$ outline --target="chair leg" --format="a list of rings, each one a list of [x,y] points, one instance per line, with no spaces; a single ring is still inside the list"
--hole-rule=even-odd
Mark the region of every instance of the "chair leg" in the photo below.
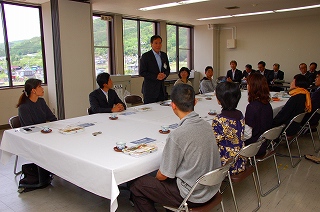
[[[254,171],[252,174],[253,179],[256,192],[256,193],[258,200],[258,207],[253,210],[254,211],[258,211],[260,209],[261,205],[261,200],[259,191],[256,178],[255,175]],[[255,163],[254,165],[256,170],[257,170],[257,165],[256,160],[254,155],[253,160],[254,164]],[[252,160],[253,159],[249,158],[250,165],[253,165]],[[258,177],[258,172],[257,175]]]
[[[289,154],[291,162],[293,168],[295,168],[301,160],[301,155],[299,146],[297,138],[295,138],[289,142],[286,136],[286,140]],[[297,162],[295,164],[293,161],[293,157],[290,150],[290,143],[291,145],[294,141],[295,139],[297,143],[297,146],[299,154],[299,158]]]
[[[16,170],[17,168],[18,159],[18,155],[16,155],[16,157],[14,167],[14,174],[17,175],[21,174],[22,171],[17,172]]]
[[[320,150],[320,145],[318,149],[317,150],[316,143],[314,140],[313,133],[311,129],[310,125],[308,125],[310,132],[310,133],[312,140],[314,151],[316,153],[318,153]],[[319,131],[317,127],[318,138],[319,136],[319,143],[320,141]]]
[[[276,157],[277,156],[273,155],[274,162],[277,176],[278,178],[278,183],[273,187],[266,192],[264,193],[262,189],[261,183],[258,170],[257,161],[256,163],[256,167],[257,179],[260,191],[260,195],[263,197],[267,196],[267,195],[280,186],[281,182],[278,168],[277,163]]]
[[[252,174],[253,179],[256,192],[256,193],[258,200],[258,207],[253,210],[254,211],[258,211],[260,209],[261,205],[261,201],[260,194],[258,189],[257,182],[254,171]]]
[[[236,212],[240,212],[239,211],[236,200],[233,187],[232,182],[229,171],[228,174],[228,178],[229,182],[232,195],[233,199]]]
[[[225,212],[223,201],[222,199],[221,201],[220,205],[221,203],[222,212]]]

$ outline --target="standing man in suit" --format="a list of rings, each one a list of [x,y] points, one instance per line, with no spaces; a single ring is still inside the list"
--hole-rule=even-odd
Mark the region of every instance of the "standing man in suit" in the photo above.
[[[260,61],[258,64],[258,70],[260,73],[261,74],[265,76],[267,80],[268,84],[270,84],[273,79],[273,70],[269,70],[265,68],[266,64],[264,61]]]
[[[113,83],[108,73],[103,72],[98,75],[96,81],[100,88],[99,88],[95,90],[89,94],[90,107],[91,113],[107,113],[120,112],[126,109],[126,106],[121,100],[113,89]]]
[[[168,58],[166,53],[161,51],[162,43],[162,38],[158,35],[153,35],[150,40],[151,46],[151,50],[143,54],[140,60],[139,75],[144,77],[144,81],[142,85],[142,91],[144,98],[144,104],[152,103],[165,100],[165,90],[164,81],[170,73],[170,68]]]
[[[231,70],[228,70],[227,73],[226,77],[228,82],[236,82],[241,83],[242,77],[242,72],[240,70],[236,69],[237,65],[237,62],[234,60],[233,59],[230,63]]]

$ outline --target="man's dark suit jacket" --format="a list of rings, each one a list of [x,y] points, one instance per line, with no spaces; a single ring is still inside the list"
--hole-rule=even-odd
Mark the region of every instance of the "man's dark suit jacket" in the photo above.
[[[126,106],[121,100],[113,89],[109,89],[108,92],[108,100],[107,102],[106,96],[100,88],[98,88],[89,94],[90,110],[91,108],[92,113],[112,113],[112,109],[115,104],[121,103],[124,107],[126,110]]]
[[[306,123],[306,122],[317,109],[320,108],[320,89],[318,86],[318,89],[314,92],[311,95],[311,100],[312,108],[311,112],[306,114],[302,122],[301,123],[302,125]],[[319,114],[315,114],[315,115],[310,121],[310,125],[312,126],[316,126],[318,124],[320,117],[320,115]]]
[[[164,98],[157,101],[163,101],[165,96],[165,90],[164,81],[165,79],[161,80],[161,81],[157,79],[158,74],[160,73],[158,65],[156,59],[152,50],[150,50],[142,55],[140,62],[139,75],[143,77],[144,77],[144,81],[142,85],[142,92],[144,96],[144,102],[147,103],[152,103],[154,99],[155,101],[160,96]],[[167,77],[170,73],[170,68],[168,58],[166,53],[161,51],[161,59],[162,61],[161,72],[164,73]]]
[[[242,77],[247,78],[249,74],[248,75],[248,71],[247,73],[246,70],[244,70],[242,76]],[[251,70],[250,74],[252,74],[256,72],[253,68],[252,71]]]
[[[273,79],[283,80],[284,78],[284,72],[280,70],[277,72],[277,76],[275,79],[274,73],[275,73],[273,70]]]
[[[264,76],[266,77],[268,85],[269,84],[270,84],[274,77],[274,71],[272,70],[265,69],[264,72]],[[262,72],[257,71],[260,73]]]
[[[236,69],[235,72],[234,78],[233,79],[232,70],[228,70],[227,73],[226,78],[229,78],[230,76],[230,80],[231,78],[233,82],[237,82],[241,83],[242,77],[242,72],[240,70]]]

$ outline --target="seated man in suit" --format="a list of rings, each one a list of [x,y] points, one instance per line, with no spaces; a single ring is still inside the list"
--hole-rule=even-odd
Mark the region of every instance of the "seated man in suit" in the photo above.
[[[277,82],[277,81],[285,79],[284,78],[284,72],[280,70],[279,71],[280,65],[277,63],[276,62],[273,66],[273,81],[272,79],[271,84],[278,84],[282,85],[282,83],[281,82]],[[272,91],[278,92],[284,90],[284,89],[280,87],[274,87],[276,86],[270,88],[271,92]]]
[[[265,68],[266,64],[264,61],[260,61],[258,64],[258,69],[259,73],[265,76],[267,80],[268,84],[270,84],[273,79],[273,70],[269,70]]]
[[[116,92],[112,89],[113,85],[113,83],[111,79],[109,74],[104,72],[98,75],[96,80],[100,88],[99,88],[95,90],[89,94],[90,108],[91,112],[94,113],[107,113],[120,112],[126,109],[126,106],[121,100],[118,96]]]
[[[302,75],[303,75],[309,80],[310,71],[309,73],[307,70],[307,65],[305,63],[301,63],[299,66],[299,69]]]
[[[308,77],[308,79],[311,85],[314,85],[316,76],[317,74],[316,67],[317,69],[317,63],[313,62],[311,64],[310,62],[309,70],[308,72],[310,73]]]
[[[249,75],[255,73],[256,72],[253,68],[252,70],[252,65],[248,64],[245,66],[245,71],[244,69],[242,76],[244,81],[245,80],[246,80]]]
[[[227,75],[226,74],[227,81],[232,82],[236,82],[241,83],[242,77],[242,72],[240,70],[236,69],[237,65],[237,62],[234,60],[233,59],[230,63],[231,70],[228,70]]]

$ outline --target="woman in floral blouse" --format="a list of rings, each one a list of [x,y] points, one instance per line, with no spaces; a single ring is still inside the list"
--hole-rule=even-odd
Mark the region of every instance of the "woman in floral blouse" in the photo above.
[[[221,163],[223,165],[231,158],[235,157],[240,150],[240,149],[244,147],[244,130],[245,124],[244,117],[241,111],[236,109],[241,96],[241,92],[238,84],[231,82],[224,82],[217,85],[216,90],[216,95],[218,102],[222,107],[221,113],[214,117],[213,120],[212,125],[218,146],[220,151]],[[240,157],[238,159],[230,169],[230,174],[236,174],[245,170],[246,158]]]

